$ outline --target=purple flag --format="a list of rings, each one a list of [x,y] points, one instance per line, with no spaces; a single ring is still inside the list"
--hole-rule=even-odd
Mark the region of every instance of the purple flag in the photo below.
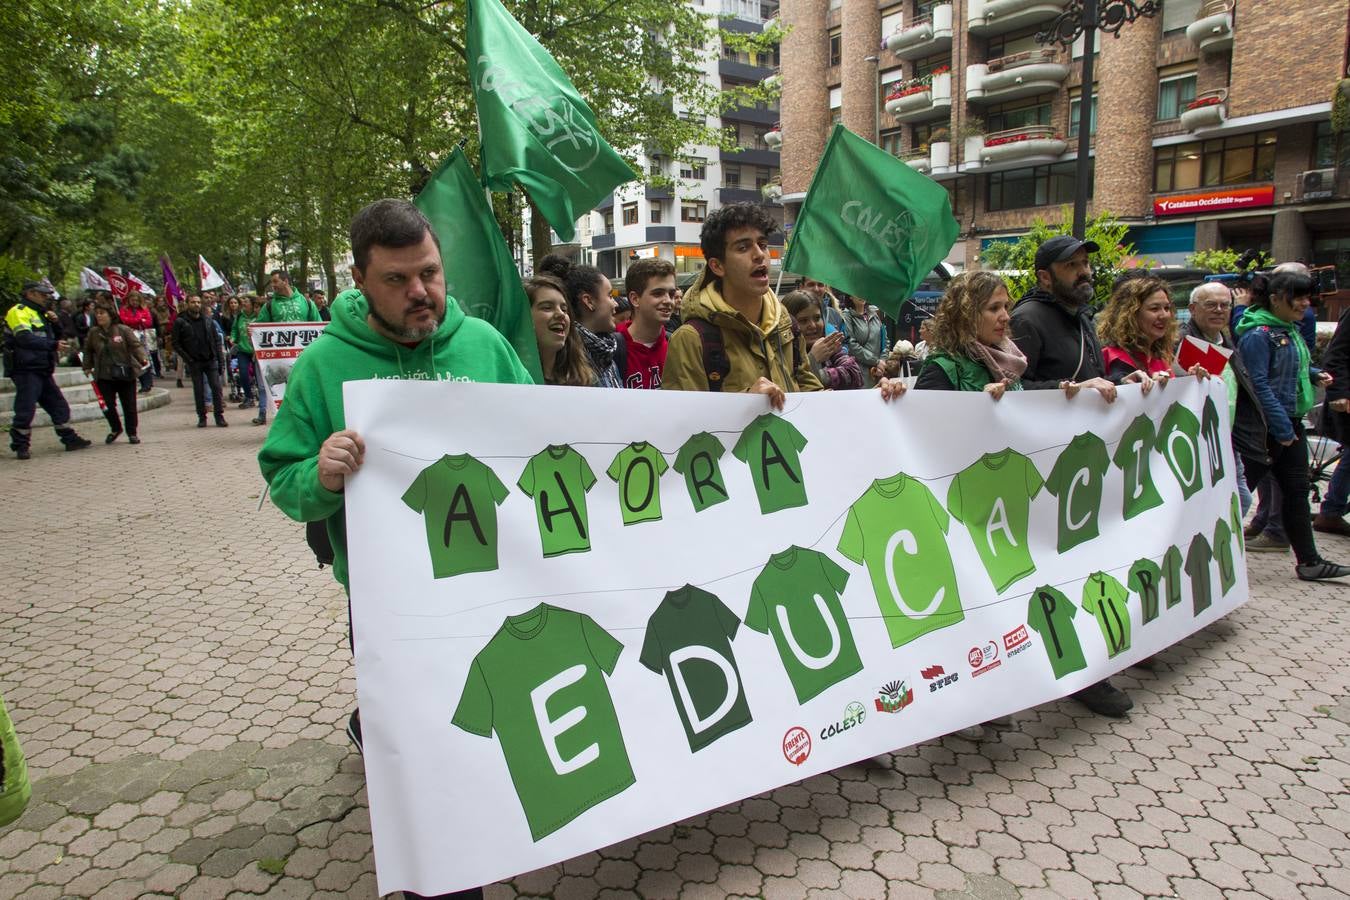
[[[186,300],[166,256],[161,256],[160,260],[165,284],[165,291],[170,307],[176,309],[178,301]]]

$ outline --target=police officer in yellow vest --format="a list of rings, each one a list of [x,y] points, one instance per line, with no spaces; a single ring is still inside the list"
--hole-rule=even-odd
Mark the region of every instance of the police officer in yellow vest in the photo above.
[[[69,451],[89,447],[91,442],[78,435],[69,425],[70,408],[53,376],[61,343],[57,335],[57,315],[45,306],[56,292],[48,282],[28,282],[23,285],[22,299],[7,311],[5,318],[4,372],[15,384],[16,392],[11,430],[11,446],[19,459],[30,459],[31,424],[37,405],[47,412],[61,441]]]

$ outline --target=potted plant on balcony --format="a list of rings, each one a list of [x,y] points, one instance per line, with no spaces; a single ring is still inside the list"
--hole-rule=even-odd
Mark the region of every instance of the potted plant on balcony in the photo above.
[[[966,162],[978,161],[984,148],[985,123],[978,117],[972,117],[964,120],[957,132],[963,143],[962,159]]]
[[[951,154],[950,134],[948,128],[937,128],[931,133],[929,141],[930,159],[930,165],[932,169],[945,169],[950,165]]]
[[[1330,124],[1335,133],[1344,133],[1350,130],[1350,77],[1339,82],[1333,96],[1330,117]]]

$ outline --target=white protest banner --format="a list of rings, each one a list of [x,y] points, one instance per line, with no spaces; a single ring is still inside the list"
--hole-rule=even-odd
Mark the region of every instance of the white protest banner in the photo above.
[[[314,341],[323,331],[328,323],[321,322],[297,322],[250,324],[248,328],[255,358],[261,370],[261,390],[265,389],[272,402],[274,412],[280,409],[289,375],[296,359],[304,348]]]
[[[358,693],[380,891],[447,892],[533,870],[806,777],[1064,696],[1161,650],[1245,602],[1247,587],[1223,384],[1183,377],[1145,396],[1130,386],[1109,406],[1093,391],[1013,393],[996,402],[984,394],[913,392],[887,406],[873,390],[789,396],[781,416],[759,396],[392,381],[348,382],[345,387],[345,422],[365,440],[364,465],[345,490]]]

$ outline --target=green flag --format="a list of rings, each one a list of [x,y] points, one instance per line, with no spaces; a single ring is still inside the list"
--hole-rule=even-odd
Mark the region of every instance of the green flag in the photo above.
[[[931,179],[913,171],[899,159],[836,124],[794,225],[783,269],[814,279],[862,298],[894,316],[924,278],[950,250],[959,233],[946,190]]]
[[[599,135],[592,111],[550,54],[512,17],[499,0],[470,0],[467,6],[468,53],[470,77],[479,117],[483,182],[495,190],[510,191],[516,183],[524,188],[563,241],[573,240],[575,221],[621,184],[634,180],[633,170]]]
[[[416,198],[415,204],[431,222],[441,245],[448,293],[455,298],[466,312],[489,322],[509,341],[537,384],[543,383],[540,361],[529,308],[529,302],[485,194],[461,149],[456,148]]]

